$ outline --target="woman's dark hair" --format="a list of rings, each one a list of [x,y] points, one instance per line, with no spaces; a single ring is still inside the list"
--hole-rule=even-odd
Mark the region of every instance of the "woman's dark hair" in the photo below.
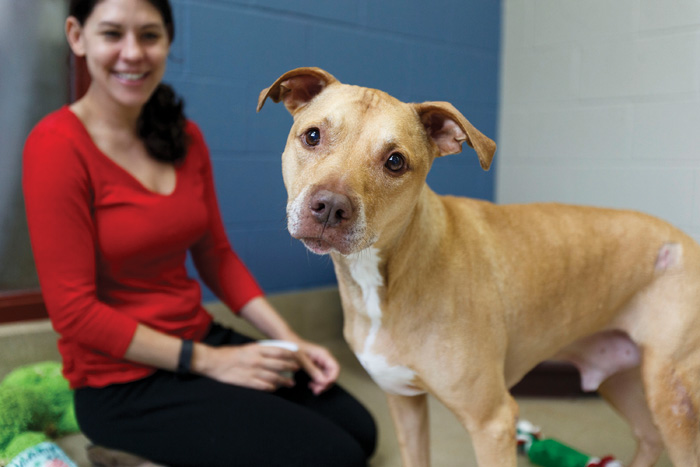
[[[143,108],[138,123],[138,133],[150,155],[158,160],[177,163],[183,160],[187,152],[188,138],[185,132],[186,118],[184,114],[184,104],[171,87],[161,82]],[[102,0],[70,0],[69,15],[75,17],[82,26],[95,8]],[[161,13],[170,43],[174,38],[174,24],[171,6],[168,0],[146,0]]]

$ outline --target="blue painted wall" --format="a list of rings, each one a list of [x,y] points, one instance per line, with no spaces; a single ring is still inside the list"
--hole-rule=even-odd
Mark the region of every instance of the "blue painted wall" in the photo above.
[[[280,159],[292,119],[282,105],[267,105],[259,115],[255,111],[258,94],[284,72],[300,66],[318,66],[335,75],[342,82],[381,89],[404,101],[417,102],[432,100],[450,100],[479,130],[496,139],[501,15],[500,0],[230,0],[173,0],[177,30],[165,81],[171,83],[185,99],[187,114],[201,126],[211,151],[221,209],[233,246],[268,292],[308,288],[336,283],[330,258],[309,254],[285,229],[286,193],[282,183]],[[475,153],[470,148],[461,154],[437,160],[427,182],[437,192],[493,199],[494,167],[487,173],[480,170]]]

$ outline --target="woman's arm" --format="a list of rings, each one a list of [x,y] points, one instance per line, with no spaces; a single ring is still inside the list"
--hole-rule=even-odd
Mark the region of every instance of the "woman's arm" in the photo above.
[[[116,358],[122,358],[138,323],[99,300],[96,285],[96,263],[95,254],[97,233],[92,214],[92,193],[87,165],[69,136],[59,131],[40,126],[31,133],[26,142],[23,155],[23,188],[26,212],[32,248],[43,297],[54,328],[62,337]]]
[[[195,343],[190,367],[193,373],[200,374],[222,382],[272,392],[281,386],[290,386],[294,384],[292,380],[281,376],[280,372],[295,371],[301,366],[312,378],[311,389],[317,394],[323,392],[336,380],[339,373],[339,365],[326,349],[303,340],[294,332],[264,297],[257,297],[242,307],[240,315],[268,337],[295,342],[300,350],[295,353],[281,348],[262,346],[255,343],[245,345],[214,347],[201,343]],[[124,358],[128,360],[174,372],[177,368],[183,340],[155,330],[139,323]]]
[[[241,311],[241,315],[268,337],[295,342],[299,347],[299,351],[295,353],[281,348],[262,346],[255,343],[237,346],[212,347],[202,343],[195,343],[191,363],[191,371],[225,383],[243,386],[261,390],[272,391],[281,386],[292,386],[294,382],[280,375],[280,372],[298,370],[300,365],[308,373],[312,380],[310,387],[315,394],[319,394],[326,390],[336,381],[340,369],[338,363],[325,348],[301,339],[265,299],[259,296],[246,304]],[[156,331],[140,323],[124,356],[128,360],[171,371],[176,371],[183,340]]]
[[[199,164],[204,191],[203,196],[208,216],[208,224],[206,232],[190,249],[193,261],[202,280],[215,295],[234,312],[238,313],[242,307],[256,297],[264,295],[263,291],[249,270],[231,246],[222,220],[216,193],[212,167],[208,150],[202,135],[197,126],[191,123],[188,127],[191,135],[190,157]]]
[[[295,333],[264,297],[257,297],[249,302],[241,309],[240,316],[247,320],[267,336],[276,339],[286,340],[296,343],[300,349],[298,353],[299,362],[312,379],[311,388],[316,395],[329,388],[336,380],[340,372],[339,364],[327,349],[302,339]]]
[[[293,386],[293,380],[281,376],[281,372],[295,371],[299,369],[296,356],[291,351],[274,347],[261,346],[255,343],[237,346],[212,347],[202,343],[195,343],[190,366],[191,372],[212,378],[221,382],[272,392],[281,386]],[[177,369],[183,343],[181,339],[157,331],[143,324],[139,324],[131,342],[124,356],[127,360],[170,371]]]

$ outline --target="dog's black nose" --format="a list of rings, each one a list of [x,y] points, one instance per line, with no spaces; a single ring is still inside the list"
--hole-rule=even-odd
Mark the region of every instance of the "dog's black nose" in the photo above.
[[[320,223],[328,227],[336,226],[342,222],[351,218],[353,213],[352,204],[347,196],[327,190],[320,190],[311,198],[310,209],[315,219]]]

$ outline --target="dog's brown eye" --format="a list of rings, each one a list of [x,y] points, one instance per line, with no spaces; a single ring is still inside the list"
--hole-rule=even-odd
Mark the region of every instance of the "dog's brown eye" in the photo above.
[[[321,137],[319,128],[312,128],[307,130],[303,136],[303,142],[309,146],[317,146],[320,142]]]
[[[405,169],[406,165],[405,157],[399,153],[392,153],[387,160],[385,164],[385,167],[392,172],[396,173],[400,172]]]

